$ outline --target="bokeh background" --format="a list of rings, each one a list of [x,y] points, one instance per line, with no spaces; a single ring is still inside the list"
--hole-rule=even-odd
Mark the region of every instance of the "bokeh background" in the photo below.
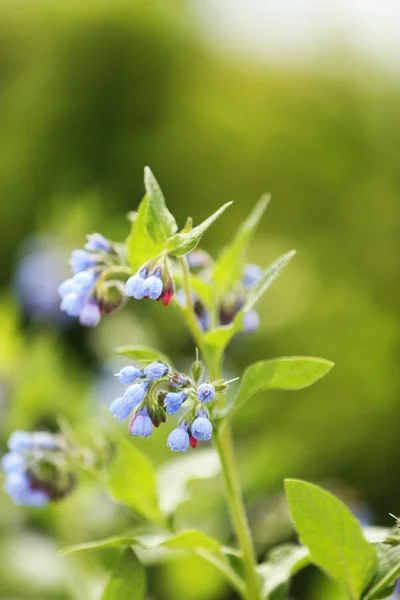
[[[167,319],[165,308],[134,302],[94,330],[83,330],[59,313],[56,287],[68,275],[67,258],[71,248],[82,246],[85,233],[98,230],[113,239],[124,240],[130,226],[124,214],[135,209],[143,194],[143,166],[149,164],[163,188],[170,209],[182,226],[188,213],[198,222],[226,201],[236,201],[204,238],[204,248],[215,254],[265,190],[274,196],[256,237],[249,259],[265,266],[284,251],[296,247],[298,255],[259,306],[262,326],[255,335],[234,341],[227,356],[227,374],[237,375],[252,361],[280,355],[307,354],[333,359],[335,370],[315,387],[294,394],[276,393],[256,397],[235,416],[234,427],[244,491],[260,560],[271,545],[293,536],[282,496],[283,477],[301,477],[332,487],[367,522],[389,526],[389,512],[400,513],[399,459],[400,383],[400,202],[400,61],[399,8],[397,2],[239,0],[153,1],[1,0],[0,7],[0,427],[2,448],[13,428],[56,428],[60,415],[82,430],[117,393],[112,374],[118,366],[112,352],[116,345],[134,343],[156,344],[184,368],[193,357],[193,347],[177,315]],[[97,600],[113,553],[91,553],[61,560],[57,550],[65,545],[116,533],[133,524],[132,517],[112,503],[101,487],[84,478],[76,492],[62,503],[40,511],[14,507],[4,493],[0,493],[0,597],[9,600]],[[149,598],[194,600],[235,598],[212,569],[195,558],[175,557],[164,564],[149,567]],[[218,477],[192,485],[190,498],[179,508],[180,525],[200,527],[228,543],[233,542],[221,491],[223,482]],[[292,598],[342,599],[339,591],[311,568],[295,579]],[[171,459],[164,446],[168,431],[139,444],[158,466]]]

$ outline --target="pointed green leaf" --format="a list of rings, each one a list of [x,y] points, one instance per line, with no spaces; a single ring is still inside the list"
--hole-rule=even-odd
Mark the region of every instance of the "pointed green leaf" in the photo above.
[[[124,536],[114,536],[102,539],[73,545],[64,548],[60,551],[61,556],[66,556],[73,553],[77,552],[102,549],[118,548],[130,546],[137,544],[137,538],[134,536],[126,535]]]
[[[253,285],[249,291],[247,300],[243,312],[246,312],[252,308],[258,300],[272,284],[277,278],[285,267],[296,253],[296,250],[291,250],[280,257],[269,266],[263,273],[260,279]]]
[[[121,553],[113,569],[109,580],[102,595],[102,600],[144,600],[146,591],[145,572],[142,565],[131,548],[125,548]]]
[[[157,361],[157,360],[168,363],[170,365],[172,364],[170,359],[166,355],[159,351],[155,349],[149,347],[138,345],[134,345],[132,346],[120,346],[115,349],[115,352],[120,355],[122,355],[132,360],[140,362],[142,361],[144,362],[149,361],[147,362]]]
[[[256,568],[262,580],[262,596],[271,600],[285,600],[288,596],[290,579],[299,571],[310,563],[310,554],[308,549],[303,546],[291,544],[284,544],[275,548],[269,553],[267,562],[261,564]]]
[[[200,531],[194,530],[189,530],[178,534],[165,541],[160,544],[160,547],[164,547],[173,550],[196,550],[201,549],[213,552],[220,552],[220,546],[219,542]]]
[[[285,481],[286,493],[292,518],[299,535],[301,542],[309,548],[312,561],[340,584],[344,586],[351,600],[359,600],[363,591],[369,583],[377,570],[377,558],[374,548],[364,537],[360,524],[347,507],[333,495],[315,485],[303,481],[289,479]]]
[[[308,387],[326,375],[335,364],[325,359],[313,357],[284,357],[257,362],[247,368],[241,380],[240,387],[234,402],[235,410],[255,394],[264,391],[271,389],[279,389],[289,391],[295,391]]]
[[[148,458],[137,449],[132,442],[127,440],[123,435],[117,435],[116,446],[116,454],[108,469],[108,488],[114,499],[123,504],[129,506],[148,520],[159,524],[163,524],[163,518],[160,512],[156,488],[156,476],[152,465]]]
[[[138,270],[143,264],[152,259],[157,257],[165,248],[165,239],[153,225],[153,214],[150,205],[150,199],[147,193],[139,205],[137,216],[131,227],[131,232],[127,240],[128,254],[128,263],[134,272]]]
[[[145,167],[144,174],[144,178],[145,188],[150,200],[149,205],[149,219],[148,224],[150,232],[155,239],[161,238],[164,242],[170,237],[175,234],[178,228],[174,217],[167,208],[163,194],[158,183],[149,167]]]
[[[258,202],[249,216],[242,224],[229,244],[223,250],[215,264],[213,272],[213,280],[215,288],[215,292],[220,296],[232,287],[232,284],[241,279],[246,261],[246,254],[258,224],[270,200],[270,195],[264,195]]]
[[[397,579],[400,577],[400,546],[392,546],[380,543],[374,545],[377,553],[378,561],[378,567],[377,572],[363,598],[365,600],[373,600],[388,597],[392,592]]]
[[[168,240],[167,247],[170,254],[177,256],[182,256],[192,251],[198,244],[203,235],[207,230],[215,221],[233,202],[229,202],[224,205],[202,223],[186,233],[177,233]]]

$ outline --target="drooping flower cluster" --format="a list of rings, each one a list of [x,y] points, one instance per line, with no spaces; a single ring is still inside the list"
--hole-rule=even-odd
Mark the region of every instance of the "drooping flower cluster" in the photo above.
[[[1,461],[2,469],[5,475],[4,489],[16,505],[21,505],[37,507],[42,507],[51,501],[61,499],[73,489],[76,480],[75,475],[69,468],[65,458],[64,438],[45,432],[38,432],[14,431],[8,441],[9,452],[4,455]]]
[[[225,391],[228,387],[224,381],[219,381],[213,384],[207,383],[198,384],[203,368],[198,369],[195,365],[202,364],[197,361],[194,365],[192,377],[173,371],[166,363],[156,361],[146,365],[138,366],[125,366],[117,375],[122,385],[128,386],[122,396],[113,401],[110,407],[110,411],[115,418],[122,421],[131,416],[129,430],[132,436],[150,437],[154,428],[167,421],[167,416],[177,413],[184,403],[188,404],[189,408],[179,421],[178,427],[169,434],[167,445],[171,450],[185,452],[190,444],[194,449],[200,441],[207,441],[211,438],[213,429],[206,404],[214,399],[216,391]]]
[[[58,290],[62,300],[60,308],[70,316],[78,317],[81,325],[91,327],[98,325],[102,315],[112,313],[123,304],[125,295],[124,285],[121,281],[114,279],[101,279],[106,270],[112,275],[112,267],[118,266],[119,260],[114,244],[97,232],[87,236],[87,242],[84,249],[73,250],[71,254],[70,263],[74,276],[66,280],[60,285]]]
[[[167,260],[161,261],[151,261],[142,266],[135,275],[129,278],[126,284],[126,292],[127,296],[132,297],[137,300],[145,299],[156,300],[162,300],[164,305],[168,306],[172,299],[174,292],[174,286],[173,281],[168,269]]]

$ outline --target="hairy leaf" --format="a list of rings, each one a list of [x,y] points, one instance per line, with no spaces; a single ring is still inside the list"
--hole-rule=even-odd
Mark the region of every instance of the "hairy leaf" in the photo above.
[[[102,600],[144,600],[146,590],[145,573],[144,568],[131,548],[125,548],[121,553],[111,573],[111,575],[103,593]]]
[[[285,544],[275,548],[269,553],[267,562],[261,564],[256,568],[262,579],[262,594],[264,598],[268,598],[272,600],[285,600],[288,594],[290,579],[299,571],[310,563],[310,554],[308,549],[303,546],[291,544]]]
[[[149,167],[145,167],[144,174],[144,178],[145,188],[150,200],[149,205],[149,216],[148,225],[150,233],[154,239],[160,239],[165,242],[170,237],[175,234],[178,228],[174,217],[167,208],[163,194],[158,183]]]
[[[165,249],[165,239],[152,224],[153,214],[150,204],[150,198],[147,193],[139,205],[137,216],[131,227],[131,232],[127,240],[128,254],[128,262],[133,271],[137,271],[144,263],[158,256]]]
[[[120,355],[122,355],[132,360],[137,361],[150,362],[159,360],[160,361],[165,362],[171,365],[171,360],[166,355],[159,351],[155,349],[144,346],[137,345],[133,346],[120,346],[115,349],[115,352]]]
[[[363,591],[371,580],[377,570],[377,558],[374,548],[364,537],[360,524],[347,507],[333,495],[317,486],[303,481],[288,479],[285,483],[287,497],[291,514],[301,542],[309,548],[312,561],[340,584],[344,586],[351,600],[360,600]]]
[[[392,592],[397,579],[400,577],[400,546],[392,546],[380,543],[374,545],[377,553],[378,563],[378,570],[363,598],[365,600],[373,600],[388,597]]]

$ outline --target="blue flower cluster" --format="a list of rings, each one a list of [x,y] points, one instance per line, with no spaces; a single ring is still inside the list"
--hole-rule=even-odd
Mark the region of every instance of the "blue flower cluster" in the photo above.
[[[70,261],[71,266],[74,276],[64,281],[58,288],[61,299],[61,310],[73,317],[78,317],[81,325],[89,327],[97,326],[100,321],[102,315],[111,312],[120,306],[123,301],[124,291],[122,284],[116,281],[112,283],[113,300],[111,303],[107,300],[111,290],[110,284],[106,283],[100,288],[97,284],[97,280],[103,271],[109,264],[110,259],[114,257],[114,245],[98,232],[87,236],[87,242],[84,249],[77,249],[72,251]]]
[[[126,283],[126,295],[137,300],[145,299],[156,300],[161,300],[165,306],[169,305],[172,299],[174,292],[174,286],[173,281],[169,273],[167,262],[155,262],[153,261],[142,266],[137,273],[129,278]]]
[[[122,384],[128,386],[122,396],[113,401],[109,408],[112,415],[117,419],[122,421],[128,418],[134,412],[129,424],[129,431],[132,436],[149,437],[152,433],[154,428],[166,421],[168,415],[172,415],[178,412],[182,406],[189,398],[192,402],[191,407],[181,420],[177,428],[170,433],[167,444],[171,450],[185,452],[190,444],[194,449],[200,441],[209,441],[212,435],[212,426],[206,404],[214,399],[216,391],[215,386],[208,382],[197,386],[191,378],[180,373],[174,372],[164,363],[156,361],[144,366],[125,366],[117,375]],[[220,383],[220,389],[226,389],[224,382]]]
[[[50,501],[61,498],[72,489],[75,479],[74,475],[68,469],[63,457],[63,447],[59,437],[47,432],[38,432],[14,431],[8,441],[9,452],[4,455],[1,461],[1,466],[5,476],[4,489],[16,505],[20,505],[36,507],[42,507]]]

